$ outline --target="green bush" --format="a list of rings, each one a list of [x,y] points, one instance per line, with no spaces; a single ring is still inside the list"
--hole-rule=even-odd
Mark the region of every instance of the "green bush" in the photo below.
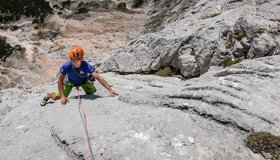
[[[119,3],[117,6],[117,8],[119,11],[126,12],[128,10],[125,3],[121,2],[123,3]]]
[[[67,9],[70,10],[71,6],[71,1],[69,0],[62,2],[62,7]]]
[[[122,12],[129,13],[133,13],[132,11],[127,8],[126,3],[122,2],[117,4],[117,3],[111,0],[104,0],[102,1],[93,1],[87,2],[85,3],[85,7],[86,7],[88,11],[100,12],[104,12],[112,10],[116,10]]]
[[[246,31],[240,30],[235,30],[234,32],[235,36],[234,37],[239,41],[243,40],[241,39],[248,36],[247,35]]]
[[[43,0],[1,0],[0,3],[0,22],[7,22],[15,20],[17,20],[23,15],[27,17],[33,17],[35,18],[35,22],[43,22],[45,17],[50,13],[52,13],[52,9],[49,4],[49,3]]]
[[[141,7],[144,3],[144,0],[133,0],[132,8],[137,8]]]
[[[235,32],[229,32],[227,35],[225,43],[227,49],[231,49],[234,45],[236,41],[241,41],[243,38],[248,36],[246,32],[246,31],[241,30],[237,29],[235,30],[233,31]]]
[[[4,37],[0,37],[0,59],[1,61],[5,61],[7,57],[9,57],[13,52],[14,48],[9,45],[11,44],[6,43],[6,39]]]
[[[220,66],[225,67],[223,68],[230,66],[234,64],[240,63],[243,59],[243,58],[232,59],[231,57],[227,57],[221,62]]]
[[[155,73],[155,75],[166,77],[174,75],[173,74],[173,72],[171,68],[170,67],[166,67],[166,68],[160,70]]]
[[[272,157],[273,159],[278,160],[280,159],[280,136],[275,136],[270,133],[266,132],[254,132],[250,134],[249,134],[247,138],[247,144],[246,142],[247,147],[251,149],[254,153],[259,153],[263,155],[264,157],[264,153],[269,153]]]

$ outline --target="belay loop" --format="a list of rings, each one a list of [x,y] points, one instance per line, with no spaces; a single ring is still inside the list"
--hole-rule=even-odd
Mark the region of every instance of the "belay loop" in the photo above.
[[[89,136],[88,131],[87,123],[86,119],[86,115],[83,108],[82,103],[82,99],[81,101],[80,95],[79,88],[77,88],[78,92],[78,98],[79,102],[78,103],[78,107],[80,115],[85,131],[87,140],[88,150],[88,151],[90,155],[90,160],[94,160],[94,158],[92,150]]]

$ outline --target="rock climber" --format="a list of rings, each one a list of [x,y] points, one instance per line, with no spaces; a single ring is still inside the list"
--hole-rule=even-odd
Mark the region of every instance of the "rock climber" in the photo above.
[[[99,75],[95,70],[95,67],[83,59],[84,55],[84,53],[83,49],[79,46],[76,46],[72,48],[71,49],[69,53],[69,60],[65,63],[64,63],[60,69],[60,72],[58,76],[58,90],[55,92],[49,93],[44,97],[42,103],[41,101],[41,106],[42,106],[46,105],[49,99],[55,100],[59,100],[60,99],[61,104],[65,105],[69,101],[67,97],[70,93],[73,87],[77,87],[81,86],[87,95],[92,94],[96,92],[96,89],[93,82],[94,80],[95,79],[106,88],[109,92],[111,96],[115,96],[119,94],[113,90],[112,89],[104,78]]]

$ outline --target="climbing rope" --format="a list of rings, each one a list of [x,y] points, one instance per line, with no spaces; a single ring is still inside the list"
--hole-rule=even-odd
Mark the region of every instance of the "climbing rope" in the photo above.
[[[88,131],[87,123],[86,119],[86,115],[83,108],[82,103],[82,99],[81,101],[80,95],[79,88],[77,88],[78,92],[78,101],[79,99],[78,107],[80,115],[85,131],[87,140],[88,150],[88,151],[90,155],[90,160],[94,160],[94,158],[92,150],[89,136]]]

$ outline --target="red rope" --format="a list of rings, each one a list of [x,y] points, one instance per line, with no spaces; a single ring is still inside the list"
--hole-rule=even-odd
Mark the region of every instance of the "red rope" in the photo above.
[[[92,151],[90,140],[88,132],[88,130],[86,116],[86,115],[83,108],[82,103],[80,96],[79,90],[77,87],[78,92],[78,96],[79,102],[78,107],[79,105],[79,111],[81,119],[82,120],[86,135],[87,139],[87,143],[88,151],[90,155],[90,160],[94,160],[94,157]]]

